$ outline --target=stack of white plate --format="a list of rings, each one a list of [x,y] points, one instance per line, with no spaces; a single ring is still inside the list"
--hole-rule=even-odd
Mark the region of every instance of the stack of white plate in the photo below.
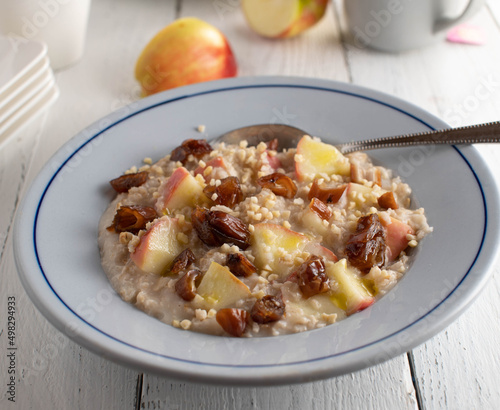
[[[44,117],[44,114],[57,98],[59,94],[49,62],[47,55],[47,47],[41,42],[22,40],[15,40],[0,35],[0,147],[17,135],[31,128]]]

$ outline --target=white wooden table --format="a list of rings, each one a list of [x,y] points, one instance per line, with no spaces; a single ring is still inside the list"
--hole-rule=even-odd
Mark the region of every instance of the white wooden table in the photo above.
[[[273,41],[260,38],[248,29],[236,0],[93,0],[85,55],[80,63],[56,74],[61,94],[37,135],[23,135],[0,151],[0,409],[306,409],[313,408],[372,409],[500,409],[500,350],[497,343],[500,338],[500,276],[498,270],[481,296],[469,310],[447,329],[417,348],[385,363],[342,377],[301,385],[267,388],[239,388],[196,385],[162,378],[128,369],[99,357],[80,347],[55,330],[33,306],[20,284],[14,264],[12,248],[12,223],[20,198],[42,166],[61,145],[84,127],[114,110],[139,98],[138,87],[133,77],[134,64],[140,50],[157,31],[178,17],[193,15],[212,23],[225,32],[237,57],[240,75],[292,75],[325,78],[367,86],[407,100],[427,110],[455,126],[498,120],[500,115],[500,2],[492,0],[470,22],[485,28],[488,38],[484,46],[459,45],[443,42],[424,49],[396,55],[383,54],[350,46],[344,40],[342,17],[337,0],[330,5],[327,15],[318,25],[300,37],[291,40]],[[18,349],[16,403],[7,401],[6,313],[8,297],[15,297],[18,311],[17,332]],[[500,178],[500,149],[494,146],[483,146],[478,148]]]

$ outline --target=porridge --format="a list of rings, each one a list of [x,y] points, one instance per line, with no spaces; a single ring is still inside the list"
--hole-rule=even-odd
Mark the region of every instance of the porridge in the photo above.
[[[276,140],[250,147],[244,140],[238,145],[219,144],[212,148],[205,140],[186,140],[170,154],[153,164],[149,158],[139,170],[135,167],[110,182],[118,194],[102,216],[99,227],[99,241],[102,265],[112,285],[122,299],[161,321],[182,329],[212,334],[251,337],[295,333],[327,326],[368,307],[392,288],[409,268],[409,253],[430,230],[423,209],[410,209],[410,187],[388,169],[374,165],[365,153],[342,155],[335,147],[305,135],[295,149],[279,150]]]

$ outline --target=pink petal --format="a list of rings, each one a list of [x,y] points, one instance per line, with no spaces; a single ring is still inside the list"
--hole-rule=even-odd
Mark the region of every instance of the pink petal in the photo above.
[[[486,41],[486,36],[484,30],[480,27],[468,24],[463,24],[455,27],[450,30],[447,35],[447,40],[451,42],[458,43],[477,45],[483,45]]]

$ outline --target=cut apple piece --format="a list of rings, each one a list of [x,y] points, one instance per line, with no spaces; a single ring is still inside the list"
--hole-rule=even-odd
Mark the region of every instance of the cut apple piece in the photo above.
[[[346,176],[350,175],[350,167],[349,160],[341,154],[339,150],[333,146],[314,139],[306,134],[299,142],[297,146],[297,153],[295,159],[295,169],[297,177],[300,181],[309,180],[321,177],[321,174],[331,175],[336,174]]]
[[[327,266],[326,272],[330,279],[337,282],[338,288],[331,296],[332,301],[345,311],[347,315],[351,315],[368,307],[374,303],[375,299],[363,283],[362,279],[355,274],[352,270],[348,268],[346,259],[343,259],[334,264]]]
[[[324,220],[318,216],[318,214],[309,208],[306,208],[302,213],[301,218],[302,226],[306,227],[309,229],[313,230],[321,235],[325,236],[329,229],[329,224],[324,225]]]
[[[207,271],[203,276],[200,284],[197,289],[197,293],[203,298],[207,308],[221,309],[233,306],[240,300],[246,299],[251,296],[251,292],[247,286],[235,276],[231,273],[229,269],[213,261]]]
[[[259,34],[265,37],[274,38],[282,38],[295,36],[317,23],[324,15],[329,0],[242,0],[241,4],[246,18],[251,28]]]
[[[334,252],[316,242],[310,242],[305,246],[305,250],[313,255],[315,255],[323,258],[328,261],[337,262],[338,260],[337,256],[334,253]]]
[[[186,168],[180,167],[175,170],[167,181],[159,190],[160,196],[156,203],[156,207],[157,211],[166,214],[168,214],[175,210],[179,210],[185,207],[194,207],[197,205],[202,205],[208,203],[208,199],[203,192],[203,188],[199,181],[189,173]]]
[[[309,240],[305,235],[286,228],[280,225],[268,223],[262,223],[254,225],[254,231],[251,236],[251,245],[254,251],[255,257],[255,265],[260,269],[266,269],[268,264],[272,272],[277,274],[280,278],[289,273],[292,268],[299,265],[295,260],[295,256],[301,253]]]
[[[391,223],[387,222],[386,218],[380,218],[381,223],[386,228],[386,233],[387,257],[389,261],[395,260],[403,250],[407,248],[409,241],[407,238],[408,234],[414,235],[415,233],[413,229],[407,224],[394,218],[390,217]]]
[[[182,250],[182,246],[177,239],[177,235],[180,231],[176,218],[163,217],[153,224],[145,234],[141,238],[139,243],[130,256],[131,260],[143,271],[160,275],[165,273],[175,258]]]
[[[200,167],[202,166],[197,167],[194,172],[195,176],[201,174],[207,182],[211,179],[209,175],[205,175],[204,172],[208,167],[217,168],[221,168],[225,170],[226,171],[228,171],[226,164],[223,158],[221,157],[215,157],[207,162],[205,167]],[[229,176],[229,171],[228,174]]]
[[[347,196],[348,200],[355,202],[358,207],[360,207],[364,205],[368,206],[372,206],[378,203],[377,201],[378,199],[377,195],[374,193],[374,189],[370,187],[352,182],[348,184],[347,191]]]

